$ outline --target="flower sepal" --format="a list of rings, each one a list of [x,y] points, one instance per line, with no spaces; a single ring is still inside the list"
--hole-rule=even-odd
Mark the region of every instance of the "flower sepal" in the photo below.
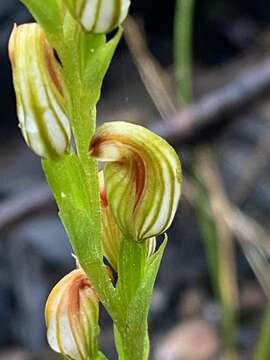
[[[119,26],[125,19],[128,13],[129,8],[130,4],[130,0],[64,0],[67,7],[72,15],[81,25],[85,31],[92,33],[108,33]]]

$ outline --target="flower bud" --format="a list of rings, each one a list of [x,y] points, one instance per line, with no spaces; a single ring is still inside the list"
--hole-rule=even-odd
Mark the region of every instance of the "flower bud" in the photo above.
[[[98,129],[90,144],[90,154],[99,160],[107,162],[104,168],[105,187],[109,205],[116,221],[124,236],[138,241],[156,236],[166,231],[172,221],[176,211],[180,196],[181,184],[181,167],[179,159],[173,148],[164,140],[150,131],[140,126],[124,122],[112,122],[105,124]]]
[[[46,40],[44,32],[38,24],[33,23],[14,27],[9,43],[9,54],[12,66],[15,91],[17,99],[17,110],[19,121],[19,125],[21,129],[25,140],[29,147],[37,154],[46,158],[55,158],[61,156],[69,150],[71,134],[70,125],[66,113],[66,107],[64,95],[65,90],[61,66],[57,61],[54,55],[54,51]]]
[[[107,33],[111,31],[122,23],[128,14],[128,10],[130,5],[130,0],[64,0],[71,13],[80,23],[85,30],[92,33]]]
[[[113,215],[109,205],[105,190],[104,177],[103,171],[99,171],[99,186],[101,205],[102,229],[102,243],[103,253],[106,258],[114,269],[117,272],[117,266],[121,245],[122,240],[123,242],[123,235],[121,231],[116,223]],[[146,240],[147,254],[149,257],[155,252],[156,246],[156,240],[154,237]]]
[[[99,312],[98,303],[98,299],[87,277],[82,269],[76,269],[66,276],[54,287],[49,296],[46,305],[45,314],[47,329],[47,336],[50,347],[55,351],[72,360],[88,360],[97,353],[97,336],[99,332],[98,321]]]

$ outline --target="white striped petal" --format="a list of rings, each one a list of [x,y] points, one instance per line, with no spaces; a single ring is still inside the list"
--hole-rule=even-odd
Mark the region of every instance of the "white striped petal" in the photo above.
[[[111,31],[122,23],[125,19],[128,13],[129,8],[130,4],[130,0],[64,0],[71,13],[81,24],[86,31],[94,33],[107,33]]]
[[[46,305],[45,314],[47,329],[47,336],[50,347],[55,351],[74,360],[88,360],[91,356],[97,352],[97,344],[96,339],[98,332],[98,318],[99,314],[98,305],[98,299],[88,279],[82,269],[77,269],[67,275],[54,287],[49,296]]]
[[[90,144],[90,153],[99,160],[107,162],[104,168],[105,184],[105,189],[113,215],[124,236],[132,238],[137,241],[148,238],[154,237],[166,231],[173,219],[178,205],[181,189],[181,167],[179,158],[173,148],[162,138],[143,127],[125,122],[112,122],[105,124],[98,129]]]
[[[64,95],[65,91],[61,67],[55,58],[53,50],[46,40],[44,32],[37,23],[15,26],[11,35],[9,43],[9,53],[12,65],[14,85],[17,101],[17,110],[19,121],[19,125],[22,131],[25,141],[32,150],[39,155],[46,158],[53,158],[58,157],[66,153],[70,146],[71,131],[69,121],[67,117],[65,99]]]

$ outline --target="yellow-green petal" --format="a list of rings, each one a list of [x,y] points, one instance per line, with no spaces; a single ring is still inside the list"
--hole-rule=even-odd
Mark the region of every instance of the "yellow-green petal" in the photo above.
[[[141,126],[125,122],[109,122],[98,128],[90,144],[90,154],[99,160],[106,162],[104,169],[105,189],[112,212],[117,223],[125,237],[129,237],[137,241],[157,236],[167,230],[173,220],[179,201],[181,190],[181,167],[179,158],[174,149],[162,138]]]
[[[66,5],[72,14],[87,32],[96,33],[107,33],[111,31],[115,28],[119,26],[125,19],[128,13],[129,8],[130,4],[130,0],[64,0]]]
[[[102,231],[102,244],[103,254],[109,262],[113,268],[117,273],[117,267],[121,246],[123,239],[123,235],[115,220],[109,205],[107,197],[105,190],[104,179],[104,175],[103,171],[100,171],[99,176],[99,186],[101,205]],[[147,253],[149,257],[155,252],[156,246],[156,240],[153,236],[153,238],[147,239]]]
[[[120,251],[120,248],[123,236],[121,231],[115,221],[108,203],[107,198],[105,191],[104,184],[104,179],[103,170],[99,174],[99,186],[101,205],[102,232],[102,244],[103,254],[107,259],[116,272],[117,270],[117,264]]]
[[[12,66],[14,84],[17,101],[17,110],[19,121],[19,125],[21,129],[25,140],[28,145],[35,153],[44,158],[56,158],[66,153],[69,149],[70,145],[71,131],[69,122],[66,111],[65,90],[61,67],[54,56],[54,52],[47,41],[44,32],[38,24],[32,23],[14,27],[9,43],[9,54]]]

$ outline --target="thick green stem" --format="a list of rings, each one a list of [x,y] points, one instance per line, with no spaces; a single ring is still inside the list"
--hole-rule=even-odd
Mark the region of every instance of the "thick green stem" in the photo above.
[[[145,328],[142,333],[140,327],[140,332],[136,332],[134,328],[127,323],[120,331],[115,325],[114,331],[117,349],[119,357],[119,360],[147,360],[149,355],[149,341],[147,321],[146,319]]]
[[[149,304],[147,295],[145,298],[141,297],[141,293],[147,269],[147,252],[146,243],[138,243],[129,239],[124,239],[122,243],[118,266],[118,276],[117,293],[121,300],[121,307],[119,310],[119,323],[116,322],[115,331],[116,343],[120,360],[144,360],[148,359],[149,347],[149,342],[147,320]]]
[[[118,281],[116,289],[116,295],[121,301],[119,309],[118,318],[114,319],[115,329],[115,341],[120,360],[147,360],[149,355],[148,314],[152,296],[153,288],[164,250],[166,246],[167,240],[165,239],[156,253],[148,258],[147,246],[146,242],[138,243],[129,239],[125,239],[122,243],[118,267]]]

